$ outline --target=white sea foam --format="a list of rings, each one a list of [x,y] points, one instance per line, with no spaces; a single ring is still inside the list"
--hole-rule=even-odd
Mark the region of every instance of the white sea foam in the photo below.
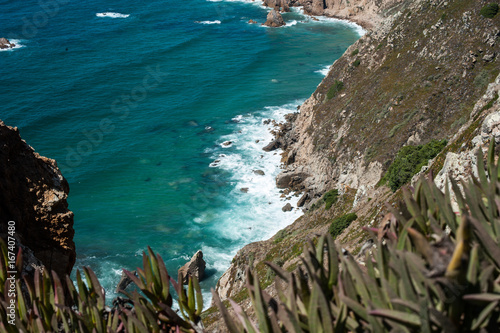
[[[302,14],[305,20],[300,22],[320,23],[333,24],[340,24],[348,26],[354,29],[361,38],[366,32],[361,26],[353,22],[346,20],[334,18],[323,16],[312,16],[314,19],[311,19],[311,16],[306,15],[302,7],[290,7],[291,11]]]
[[[208,25],[213,24],[221,24],[221,21],[219,20],[216,20],[212,21],[195,21],[195,23]]]
[[[347,26],[351,28],[353,28],[360,37],[362,36],[367,32],[361,26],[355,23],[350,21],[327,17],[321,16],[316,16],[318,17],[314,17],[319,20],[316,22],[322,23],[320,22],[329,23],[341,24]]]
[[[216,270],[219,275],[223,273],[230,264],[231,260],[241,247],[251,242],[267,239],[302,215],[302,211],[296,208],[290,212],[283,212],[281,208],[289,201],[295,208],[299,197],[293,196],[288,201],[280,197],[281,193],[275,184],[275,178],[280,171],[281,151],[265,152],[261,149],[272,140],[273,136],[270,132],[273,128],[272,124],[264,125],[264,121],[270,118],[283,123],[285,114],[296,112],[296,107],[303,101],[297,101],[293,103],[277,107],[267,107],[259,113],[238,116],[232,119],[236,121],[233,132],[218,139],[219,147],[204,151],[212,153],[210,167],[215,166],[229,173],[232,190],[226,194],[229,205],[225,210],[212,213],[207,216],[207,212],[202,212],[194,219],[194,223],[204,223],[211,222],[207,227],[214,229],[210,234],[217,234],[222,240],[226,239],[231,241],[232,247],[223,249],[206,246],[201,246],[207,263],[207,267]],[[221,142],[237,142],[230,151],[225,150],[223,155]],[[208,293],[204,293],[204,298],[208,303],[211,297]],[[255,170],[262,170],[265,175],[255,174]]]
[[[290,27],[295,25],[299,22],[297,20],[293,20],[289,22],[284,22],[287,24],[283,27]]]
[[[234,122],[239,122],[243,119],[243,115],[238,115],[232,118],[233,123]]]
[[[96,13],[96,16],[98,17],[102,17],[119,18],[127,18],[131,15],[129,14],[125,14],[113,12],[103,12],[101,13]]]
[[[15,39],[10,39],[9,41],[14,44],[15,44],[15,46],[11,48],[5,49],[0,49],[0,51],[14,51],[12,50],[18,49],[24,47],[24,46],[21,42],[21,40]]]
[[[329,72],[331,65],[328,65],[326,66],[321,69],[315,71],[315,73],[318,73],[322,75],[322,76],[326,76]]]

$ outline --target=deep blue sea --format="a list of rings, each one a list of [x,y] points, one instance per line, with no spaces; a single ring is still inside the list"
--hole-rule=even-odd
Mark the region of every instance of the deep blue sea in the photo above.
[[[268,11],[257,1],[156,0],[140,1],[0,0],[0,37],[12,38],[19,47],[13,50],[0,52],[1,119],[8,125],[18,127],[23,138],[41,154],[55,159],[70,185],[69,207],[75,214],[76,268],[86,265],[96,271],[110,300],[123,268],[131,270],[141,264],[141,254],[149,245],[164,258],[172,276],[199,248],[203,251],[209,277],[201,283],[208,304],[210,297],[209,291],[228,266],[239,248],[250,242],[268,238],[300,216],[299,210],[285,213],[280,209],[286,203],[274,185],[280,164],[279,152],[264,153],[261,148],[272,139],[269,126],[262,122],[267,119],[283,120],[284,114],[292,112],[312,93],[330,66],[363,33],[360,28],[348,23],[329,19],[312,20],[298,10],[284,14],[287,27],[269,28],[247,22],[251,19],[263,23]],[[257,175],[253,170],[263,170],[265,175]]]

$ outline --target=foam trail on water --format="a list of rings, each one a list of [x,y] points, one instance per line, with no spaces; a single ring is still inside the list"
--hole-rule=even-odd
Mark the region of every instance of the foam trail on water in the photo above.
[[[202,24],[210,25],[211,24],[221,24],[221,21],[219,20],[215,20],[213,21],[195,21],[195,23]]]
[[[125,14],[113,12],[103,12],[101,13],[96,13],[96,16],[98,17],[102,17],[119,18],[127,18],[131,15],[129,14]]]

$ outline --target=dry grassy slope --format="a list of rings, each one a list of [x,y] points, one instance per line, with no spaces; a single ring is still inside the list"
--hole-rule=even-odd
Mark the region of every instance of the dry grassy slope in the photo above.
[[[369,33],[349,48],[343,56],[335,62],[328,75],[302,107],[290,131],[282,134],[288,140],[284,160],[294,161],[286,168],[292,172],[299,170],[310,175],[302,183],[314,198],[312,204],[327,190],[337,188],[341,192],[340,200],[327,212],[323,206],[310,210],[303,216],[269,240],[248,245],[238,252],[231,266],[218,283],[217,291],[222,298],[232,297],[251,313],[251,309],[244,286],[244,269],[249,265],[258,273],[261,284],[273,295],[274,289],[264,261],[277,261],[290,271],[297,267],[303,245],[327,231],[332,219],[352,211],[356,212],[359,217],[336,241],[356,255],[367,236],[361,226],[377,224],[387,210],[385,203],[395,204],[402,197],[400,192],[392,193],[387,187],[375,185],[400,148],[407,144],[425,143],[433,139],[449,139],[450,143],[430,167],[436,174],[445,163],[446,153],[459,152],[467,159],[466,149],[477,149],[478,143],[472,141],[481,132],[481,125],[488,114],[494,111],[500,114],[497,101],[491,108],[484,107],[494,92],[485,93],[487,87],[500,73],[497,57],[500,50],[500,14],[493,19],[484,19],[478,12],[487,1],[400,1],[396,7],[383,13],[387,18],[384,25]],[[215,308],[211,308],[205,314],[205,323],[210,331],[225,331]],[[344,88],[331,99],[326,96],[336,80],[343,82]],[[497,79],[496,91],[500,88],[500,79]],[[293,159],[286,158],[291,154],[295,155]],[[359,66],[353,65],[359,59]]]
[[[415,143],[424,143],[432,139],[448,138],[465,123],[476,100],[483,94],[487,84],[495,78],[500,69],[496,61],[486,62],[481,59],[486,55],[500,52],[498,43],[491,47],[486,43],[488,36],[498,31],[498,17],[492,20],[481,17],[479,11],[485,1],[447,1],[448,5],[433,6],[431,1],[419,1],[401,7],[393,26],[387,34],[368,34],[349,49],[343,57],[336,62],[329,74],[323,81],[314,94],[316,100],[320,101],[314,108],[312,125],[310,131],[317,154],[335,161],[342,159],[350,160],[359,152],[365,155],[365,161],[380,161],[386,168],[395,154],[411,137]],[[328,101],[327,92],[336,80],[342,81],[345,88],[335,97]],[[347,124],[349,128],[343,136],[337,136],[337,130]],[[358,67],[352,66],[357,59],[361,62]]]

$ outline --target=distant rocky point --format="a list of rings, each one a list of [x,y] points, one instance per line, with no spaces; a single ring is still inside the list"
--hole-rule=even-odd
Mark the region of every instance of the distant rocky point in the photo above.
[[[10,42],[8,39],[4,38],[0,38],[0,49],[10,49],[15,47],[16,46],[15,44]]]

